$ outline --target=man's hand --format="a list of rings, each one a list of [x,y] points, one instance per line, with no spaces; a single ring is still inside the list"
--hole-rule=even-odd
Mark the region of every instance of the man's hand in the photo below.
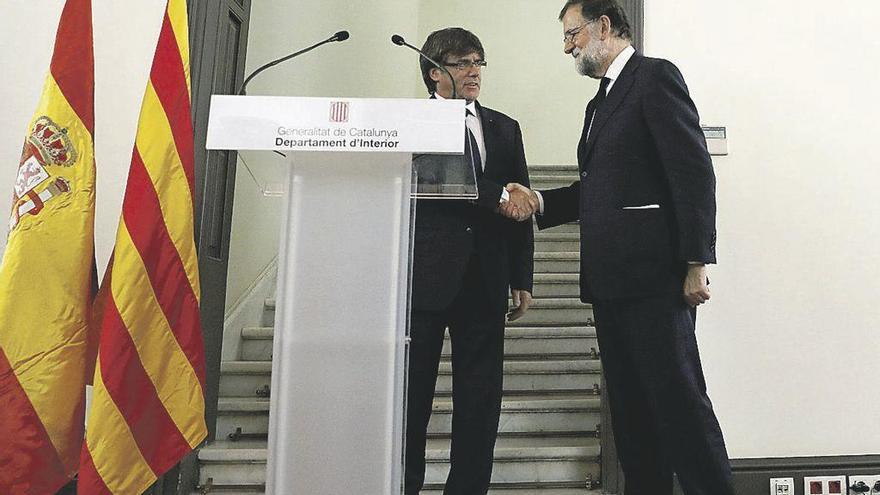
[[[524,203],[517,198],[516,199],[511,195],[510,199],[499,205],[496,212],[510,219],[517,221],[524,221],[530,218],[533,214],[527,202]]]
[[[706,266],[702,264],[689,264],[686,277],[684,283],[683,296],[687,304],[694,307],[704,303],[709,300],[711,296],[709,291],[706,273]]]
[[[507,217],[517,221],[524,221],[529,219],[538,210],[539,204],[536,195],[528,188],[519,184],[513,183],[509,183],[506,187],[510,197],[508,201],[499,207],[499,213]]]
[[[508,321],[513,321],[518,319],[524,315],[530,306],[533,297],[529,291],[518,289],[512,289],[511,292],[514,308],[507,315]]]

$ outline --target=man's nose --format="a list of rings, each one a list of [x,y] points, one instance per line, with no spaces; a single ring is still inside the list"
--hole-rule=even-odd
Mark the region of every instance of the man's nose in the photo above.
[[[567,41],[564,41],[564,52],[565,54],[569,54],[574,50],[575,46],[573,42],[569,41],[565,40]]]

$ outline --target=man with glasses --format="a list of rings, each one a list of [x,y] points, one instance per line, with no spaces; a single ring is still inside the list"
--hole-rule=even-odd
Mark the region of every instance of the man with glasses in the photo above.
[[[509,294],[515,303],[510,319],[521,317],[530,304],[533,279],[533,232],[530,223],[512,221],[499,213],[503,208],[511,216],[521,215],[523,209],[530,209],[527,196],[519,191],[508,193],[503,186],[510,182],[529,183],[520,127],[514,119],[477,103],[486,61],[480,40],[472,33],[460,28],[446,28],[429,35],[422,49],[430,58],[445,66],[455,80],[455,97],[466,100],[466,150],[472,151],[479,195],[478,200],[419,200],[416,208],[407,403],[405,494],[417,495],[424,484],[426,439],[445,330],[448,326],[452,346],[453,404],[451,466],[443,492],[448,495],[485,495],[490,482],[502,395],[504,329]],[[445,99],[453,97],[453,84],[445,72],[421,58],[422,78],[432,98]]]
[[[715,263],[715,177],[697,112],[680,72],[670,61],[638,55],[631,45],[631,30],[624,11],[615,0],[567,0],[559,16],[563,26],[564,52],[574,58],[576,69],[582,75],[601,80],[598,93],[587,105],[582,136],[578,145],[579,180],[568,187],[538,192],[511,183],[508,189],[529,193],[541,229],[579,220],[581,232],[581,300],[592,303],[619,458],[625,474],[626,495],[672,495],[675,472],[686,495],[732,494],[731,472],[723,436],[707,393],[695,336],[696,307],[710,298],[705,264]]]

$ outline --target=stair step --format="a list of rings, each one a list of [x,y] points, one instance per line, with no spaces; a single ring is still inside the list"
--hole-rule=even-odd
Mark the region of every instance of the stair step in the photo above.
[[[594,327],[579,326],[567,327],[508,327],[505,332],[505,360],[539,359],[543,360],[564,359],[580,356],[590,355],[593,348],[598,348]],[[272,327],[254,327],[242,329],[241,361],[271,361],[274,331]],[[450,355],[451,346],[447,335],[442,354],[447,357]],[[586,318],[575,323],[584,323]]]
[[[590,389],[600,384],[601,367],[598,360],[571,360],[569,361],[514,361],[505,363],[504,382],[504,393],[508,395],[524,392],[548,392]],[[441,362],[438,374],[436,393],[444,395],[452,394],[452,366],[450,362]]]
[[[600,401],[599,397],[586,395],[569,397],[559,397],[551,395],[525,397],[507,397],[502,400],[502,409],[498,432],[505,434],[536,432],[591,431],[600,423]],[[432,435],[447,434],[451,433],[452,411],[452,401],[448,398],[436,398],[434,404],[433,411],[428,430]]]
[[[561,233],[554,231],[557,229],[550,229],[535,234],[535,252],[566,251],[580,251],[580,234],[576,232],[574,233]]]
[[[541,307],[555,309],[570,307],[561,302],[564,301],[582,307],[589,307],[589,305],[584,305],[576,298],[564,298],[543,297],[534,299],[532,307]],[[546,280],[552,280],[559,276],[559,281],[573,282],[576,278],[578,273],[566,274],[547,274]],[[266,304],[274,309],[275,303],[275,299],[267,299]],[[571,253],[548,253],[546,254],[567,255]],[[556,259],[565,259],[557,256]],[[271,325],[267,325],[263,327],[271,327]],[[537,256],[542,253],[536,253]],[[537,276],[542,274],[535,274]]]
[[[267,441],[243,441],[237,442],[217,441],[200,449],[198,455],[200,465],[199,474],[199,485],[205,485],[210,477],[213,485],[250,485],[255,488],[263,485],[266,479]]]
[[[557,226],[544,230],[539,230],[535,226],[535,231],[536,235],[549,234],[560,234],[565,233],[572,234],[580,234],[580,227],[578,221],[574,221],[569,223]]]
[[[567,432],[593,431],[600,422],[600,397],[584,393],[552,394],[534,393],[530,395],[507,397],[503,397],[499,431],[502,435],[513,434],[552,432],[556,433]],[[225,439],[239,427],[244,434],[266,435],[268,431],[269,415],[269,399],[231,398],[221,397],[218,403],[218,414],[216,429],[218,439]],[[433,411],[428,430],[431,435],[447,435],[451,432],[452,412],[452,403],[450,398],[439,397],[434,400]]]
[[[570,186],[578,178],[577,174],[567,174],[563,175],[551,174],[530,174],[530,183],[533,189],[543,190],[546,189],[551,189]]]
[[[533,297],[539,298],[579,297],[580,293],[579,278],[579,274],[575,273],[536,273],[534,276],[534,282]]]
[[[521,360],[541,360],[550,361],[577,358],[593,358],[593,349],[598,350],[595,328],[586,326],[566,327],[509,327],[505,331],[505,340],[504,345],[506,361]],[[451,342],[447,333],[443,349],[443,357],[451,357]]]
[[[218,401],[218,414],[216,424],[216,439],[228,440],[230,434],[235,433],[237,428],[241,428],[242,433],[250,435],[267,435],[269,422],[269,399],[225,398],[221,397]]]
[[[585,392],[593,390],[600,382],[601,366],[597,355],[584,354],[576,357],[565,357],[561,359],[526,360],[511,360],[504,363],[504,395],[521,395],[531,393]],[[272,361],[227,361],[221,363],[220,397],[260,398],[262,391],[271,385]],[[452,393],[453,368],[449,357],[441,359],[435,393],[442,396],[447,396]]]
[[[515,321],[506,323],[508,327],[527,326],[567,326],[591,324],[592,318],[592,306],[582,303],[576,296],[566,298],[535,298],[525,316]]]
[[[546,326],[558,325],[563,326],[582,324],[592,320],[591,305],[581,303],[579,299],[575,297],[565,298],[536,298],[525,316],[513,322],[508,322],[506,326],[529,326],[533,325]],[[275,299],[267,299],[266,308],[275,309]],[[536,267],[538,262],[536,259]]]
[[[534,252],[534,271],[536,274],[541,273],[563,273],[578,274],[580,271],[580,255],[579,251],[550,251],[546,252]]]
[[[579,483],[588,475],[595,479],[599,477],[600,446],[596,438],[561,437],[540,439],[526,438],[499,438],[496,444],[492,483],[516,484],[531,483]],[[266,480],[267,441],[246,441],[236,442],[218,441],[201,449],[198,454],[200,463],[199,484],[204,485],[210,477],[213,485],[229,485],[259,487]],[[449,441],[444,439],[433,439],[428,441],[426,452],[426,485],[443,485],[448,471],[449,453]]]
[[[598,438],[563,437],[538,439],[526,438],[499,438],[496,443],[492,477],[493,483],[562,482],[583,480],[585,475],[590,474],[596,480],[599,475],[600,450]],[[444,483],[447,476],[450,450],[448,440],[429,440],[426,450],[426,474],[425,481],[428,485]]]
[[[558,175],[573,179],[578,176],[578,165],[529,165],[528,169],[530,176],[537,176]]]

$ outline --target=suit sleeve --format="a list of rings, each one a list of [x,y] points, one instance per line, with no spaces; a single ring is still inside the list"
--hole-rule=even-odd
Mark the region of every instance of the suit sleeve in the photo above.
[[[544,203],[544,213],[540,215],[536,215],[537,224],[540,230],[579,220],[580,193],[580,181],[577,181],[566,187],[541,191]]]
[[[699,116],[680,71],[670,62],[663,60],[655,65],[644,101],[644,115],[655,144],[669,188],[676,220],[680,261],[694,261],[715,264],[715,216],[716,212],[715,191],[715,175],[703,132],[699,123]]]
[[[516,222],[511,221],[509,258],[510,264],[510,280],[511,288],[525,290],[533,292],[534,240],[534,234],[532,221]],[[521,130],[519,124],[515,122],[513,147],[512,152],[514,159],[510,169],[513,181],[529,187],[530,185]],[[498,195],[501,193],[499,188]]]
[[[503,186],[487,179],[480,177],[477,183],[479,194],[477,201],[478,205],[491,211],[495,211],[499,207]]]

